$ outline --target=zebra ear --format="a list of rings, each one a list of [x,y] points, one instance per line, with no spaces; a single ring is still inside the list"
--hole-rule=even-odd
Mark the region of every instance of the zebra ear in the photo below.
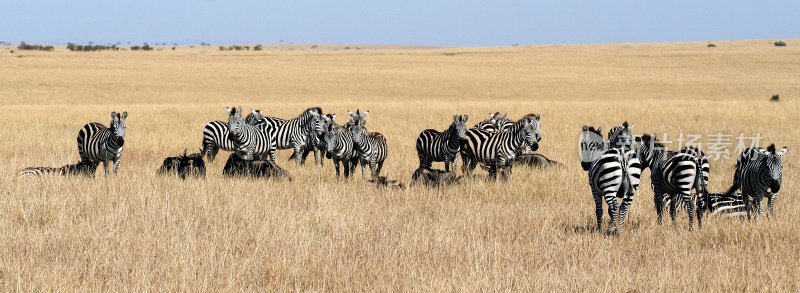
[[[124,111],[121,117],[123,120],[127,118],[127,111]]]
[[[369,110],[365,111],[362,115],[361,113],[361,118],[365,117],[368,113],[369,115]]]
[[[255,115],[257,113],[256,110],[255,110],[251,108],[251,114]]]
[[[468,115],[464,115],[463,117],[463,121],[466,122],[467,122],[469,116]]]
[[[117,119],[118,117],[116,112],[112,111],[111,114],[112,121]]]
[[[494,119],[495,115],[495,113],[489,113],[491,119]],[[496,113],[499,114],[499,113],[500,112]]]
[[[241,105],[238,109],[238,113],[240,113],[241,114],[243,110],[243,108]]]
[[[458,115],[454,115],[453,118],[454,122],[458,122],[459,121],[459,117]]]
[[[633,129],[635,125],[636,124],[630,124],[629,129]]]
[[[336,117],[336,116],[335,112],[334,114],[331,114],[331,121],[335,121]]]
[[[597,133],[602,133],[602,126],[598,126],[597,131],[599,132]]]
[[[536,114],[538,115],[535,115],[537,121],[540,120],[541,116],[541,114]]]
[[[583,125],[582,130],[583,131],[588,131],[588,126],[587,125]]]
[[[777,155],[781,156],[788,150],[787,147],[788,146],[784,146],[778,153],[777,151]]]
[[[232,113],[232,109],[230,107],[226,107],[226,108],[228,115],[231,115]]]

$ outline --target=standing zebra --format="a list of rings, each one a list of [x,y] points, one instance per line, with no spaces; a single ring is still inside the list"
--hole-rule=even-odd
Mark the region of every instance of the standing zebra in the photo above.
[[[641,165],[636,157],[628,157],[631,151],[626,152],[620,148],[610,148],[607,142],[603,140],[601,132],[602,127],[595,128],[584,125],[580,138],[581,166],[588,174],[589,183],[596,206],[595,212],[598,232],[602,230],[602,203],[604,199],[608,207],[608,213],[610,217],[608,232],[613,233],[617,231],[616,222],[619,222],[619,233],[623,231],[628,208],[632,201],[633,195],[638,187],[639,179],[641,172]],[[624,199],[618,209],[617,197]]]
[[[341,162],[344,167],[344,177],[349,179],[349,176],[354,170],[359,158],[358,153],[354,145],[351,131],[344,129],[340,126],[334,123],[331,123],[326,131],[324,140],[327,152],[330,154],[334,164],[337,176],[340,176],[340,170],[339,163]]]
[[[465,173],[469,173],[476,167],[477,163],[481,163],[485,165],[490,166],[490,170],[496,171],[500,170],[505,178],[506,174],[505,171],[510,171],[512,163],[525,146],[528,145],[538,148],[538,142],[541,138],[539,134],[540,128],[540,115],[528,114],[511,126],[509,130],[493,133],[474,128],[466,131],[466,135],[467,139],[462,143],[461,152],[464,163],[461,170]],[[495,172],[491,171],[489,175],[496,176]],[[467,168],[467,162],[471,163]]]
[[[304,162],[310,152],[314,152],[315,159],[315,163],[318,163],[323,166],[325,158],[330,158],[330,154],[326,154],[327,150],[325,146],[325,134],[330,125],[334,122],[336,115],[334,114],[325,114],[320,116],[319,123],[320,124],[315,126],[315,131],[309,132],[306,140],[306,144],[303,148],[302,158],[302,162]],[[293,152],[289,159],[290,160],[296,157]]]
[[[227,123],[223,121],[216,120],[210,122],[204,127],[202,148],[201,155],[207,155],[209,162],[213,162],[219,150],[230,151],[234,151],[234,143],[229,137],[229,129]],[[251,113],[245,118],[246,124],[255,125],[261,123],[265,123],[261,110],[251,110]],[[274,162],[274,154],[272,158]]]
[[[238,109],[234,108],[226,108],[229,115],[228,125],[229,133],[229,138],[233,143],[236,155],[245,160],[253,160],[255,155],[267,155],[274,156],[276,143],[274,137],[270,135],[270,126],[265,123],[260,123],[256,125],[250,125],[246,123],[241,114],[242,109],[241,105]]]
[[[697,210],[698,226],[702,226],[702,203],[696,208],[697,195],[691,193],[692,189],[705,195],[707,192],[704,168],[705,160],[705,153],[694,147],[688,147],[675,152],[666,150],[665,146],[658,141],[655,134],[651,135],[645,134],[636,138],[637,150],[643,167],[651,169],[651,182],[654,193],[654,201],[659,223],[662,223],[663,208],[666,202],[665,197],[670,197],[670,215],[674,223],[679,199],[686,206],[689,217],[689,229],[692,229],[695,214]]]
[[[78,149],[81,160],[84,164],[98,163],[102,162],[105,170],[105,174],[109,176],[109,169],[108,165],[109,161],[113,162],[113,172],[116,176],[123,150],[124,138],[126,131],[125,120],[127,116],[126,110],[122,115],[115,112],[111,112],[112,120],[108,129],[100,123],[94,122],[84,125],[82,129],[78,132],[77,141]]]
[[[375,132],[368,133],[365,127],[366,121],[361,115],[362,119],[358,119],[356,124],[351,127],[352,140],[357,150],[362,171],[362,179],[365,179],[365,167],[368,162],[371,170],[372,178],[377,178],[388,154],[388,151],[385,137],[381,133]]]
[[[770,144],[765,151],[763,148],[748,148],[743,151],[738,158],[734,178],[734,182],[730,189],[725,194],[730,195],[740,188],[745,199],[745,210],[749,220],[752,216],[753,210],[757,208],[758,216],[763,215],[763,209],[762,198],[767,194],[769,213],[770,216],[774,214],[774,204],[782,182],[782,157],[788,149],[785,145],[780,151],[776,151],[775,144]]]
[[[453,122],[449,128],[443,132],[432,129],[425,129],[419,136],[416,142],[416,147],[420,163],[420,168],[430,168],[433,162],[445,161],[445,171],[449,172],[451,168],[455,170],[457,157],[460,150],[461,140],[466,138],[466,126],[465,124],[468,119],[468,115],[458,116],[460,115],[453,115]]]
[[[276,149],[293,149],[297,166],[303,164],[303,159],[302,152],[308,144],[309,134],[316,131],[318,136],[321,134],[320,120],[322,115],[322,110],[318,107],[314,107],[305,110],[301,115],[295,118],[287,120],[268,116],[263,118],[275,138],[277,144]],[[271,155],[273,160],[274,162],[274,155]]]
[[[620,151],[621,158],[622,176],[623,182],[621,186],[622,190],[617,195],[622,198],[622,202],[620,206],[618,218],[620,225],[624,224],[628,210],[633,200],[635,193],[638,189],[642,170],[642,165],[636,150],[632,148],[633,142],[632,130],[634,126],[626,121],[610,129],[608,133],[608,137],[607,146],[612,149],[616,149]]]

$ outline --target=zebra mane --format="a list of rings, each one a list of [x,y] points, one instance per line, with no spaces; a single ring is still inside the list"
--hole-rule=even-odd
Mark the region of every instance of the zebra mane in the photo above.
[[[600,136],[601,138],[602,136],[602,132],[601,134],[600,130],[596,129],[592,126],[589,126],[587,130],[586,128],[586,131],[590,131]]]
[[[322,109],[319,107],[310,107],[312,108],[308,108],[302,112],[304,113],[312,111],[315,112],[320,115],[323,115]]]
[[[369,133],[369,136],[373,138],[384,138],[384,137],[381,133],[377,132],[373,132]]]

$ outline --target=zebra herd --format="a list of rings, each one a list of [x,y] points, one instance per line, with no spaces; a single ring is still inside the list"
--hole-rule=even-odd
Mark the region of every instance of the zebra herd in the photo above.
[[[662,224],[662,216],[665,205],[670,204],[670,215],[674,223],[678,206],[685,206],[689,219],[689,229],[692,230],[695,214],[701,227],[703,213],[718,213],[741,214],[751,218],[756,209],[759,216],[763,215],[762,197],[767,194],[770,214],[772,214],[776,196],[782,182],[782,156],[788,148],[777,151],[774,144],[765,149],[757,147],[745,149],[738,158],[733,186],[725,193],[709,193],[707,187],[710,168],[707,157],[699,148],[691,146],[675,151],[668,151],[655,134],[632,137],[633,126],[626,121],[610,130],[605,140],[602,134],[602,127],[595,128],[584,124],[579,140],[583,170],[588,172],[589,183],[595,202],[596,209],[597,231],[602,230],[603,200],[607,204],[610,218],[607,232],[612,233],[622,232],[626,215],[638,186],[643,169],[649,168],[658,223]],[[623,200],[618,206],[617,197]],[[741,188],[742,194],[734,193]]]
[[[696,215],[698,227],[702,225],[703,213],[724,213],[745,215],[749,218],[763,215],[762,198],[767,197],[769,214],[773,213],[775,200],[782,182],[782,157],[788,148],[777,150],[774,144],[765,149],[756,147],[745,149],[738,158],[732,187],[725,193],[708,192],[709,164],[705,153],[697,147],[686,147],[676,151],[668,151],[655,134],[632,136],[633,125],[626,121],[609,130],[605,139],[601,127],[583,126],[580,137],[581,167],[587,172],[591,191],[595,202],[595,213],[598,231],[602,229],[603,201],[607,205],[610,218],[607,232],[622,233],[628,210],[639,187],[640,178],[644,169],[650,169],[658,224],[662,223],[664,208],[668,205],[673,223],[679,206],[686,208],[691,231]],[[372,179],[385,183],[392,181],[379,176],[388,154],[387,140],[382,133],[368,131],[366,127],[368,111],[349,112],[349,121],[341,125],[337,123],[335,114],[324,114],[319,107],[308,108],[298,116],[290,119],[265,116],[260,110],[252,110],[243,118],[243,107],[227,108],[228,121],[213,121],[204,126],[201,154],[177,157],[170,161],[174,164],[191,159],[194,167],[202,162],[203,155],[212,163],[220,150],[231,151],[241,161],[270,160],[269,166],[275,166],[276,149],[291,149],[297,165],[302,165],[308,153],[314,152],[315,162],[322,164],[326,157],[333,160],[337,177],[341,175],[340,164],[344,167],[344,177],[348,178],[360,163],[362,171],[362,179],[366,179],[366,167],[369,166]],[[443,178],[450,183],[459,181],[455,174],[459,153],[462,160],[462,174],[469,175],[479,164],[494,178],[508,179],[513,165],[525,153],[538,150],[541,126],[539,114],[527,114],[515,122],[497,113],[467,129],[468,115],[454,115],[452,122],[446,130],[425,129],[415,141],[420,166],[414,174],[434,174],[429,176],[413,176],[433,181]],[[57,168],[43,167],[26,168],[20,172],[21,176],[41,176],[49,174],[94,176],[96,169],[102,162],[106,175],[117,173],[121,159],[125,140],[127,112],[112,112],[109,127],[95,122],[84,125],[78,133],[77,144],[81,162]],[[432,169],[432,162],[444,162],[444,171]],[[441,182],[430,182],[436,187]],[[201,173],[205,174],[204,164]]]

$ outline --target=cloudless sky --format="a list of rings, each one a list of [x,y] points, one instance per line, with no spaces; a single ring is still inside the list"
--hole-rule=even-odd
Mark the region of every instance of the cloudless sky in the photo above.
[[[504,46],[514,44],[548,44],[695,41],[800,38],[800,0],[773,1],[714,0],[630,1],[557,0],[553,1],[435,1],[365,1],[351,0],[329,1],[265,1],[181,0],[177,1],[129,0],[0,0],[0,41],[57,44],[93,42],[99,44],[133,42],[196,44],[201,42],[214,43],[299,43],[436,45],[443,46]]]

